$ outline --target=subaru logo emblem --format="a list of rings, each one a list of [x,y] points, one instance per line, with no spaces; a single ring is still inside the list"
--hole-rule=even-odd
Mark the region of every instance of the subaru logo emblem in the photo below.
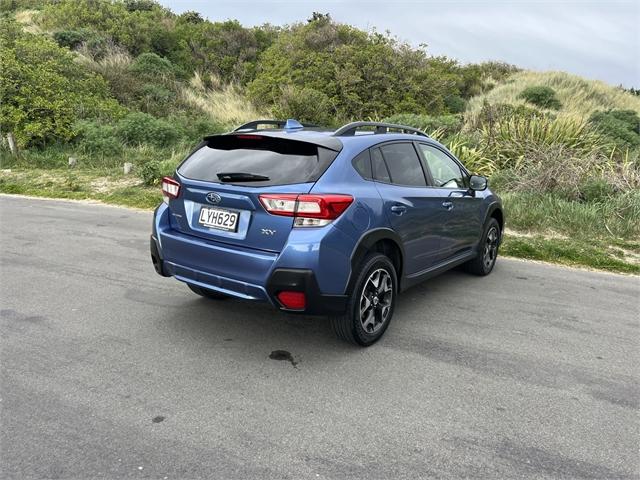
[[[218,193],[214,192],[208,192],[206,196],[206,200],[210,203],[215,204],[220,203],[222,199],[220,195]]]

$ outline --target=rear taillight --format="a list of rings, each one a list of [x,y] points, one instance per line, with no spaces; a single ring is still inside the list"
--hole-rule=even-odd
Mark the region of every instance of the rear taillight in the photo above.
[[[180,185],[177,181],[170,177],[164,177],[162,181],[162,187],[163,198],[166,203],[168,200],[178,198],[180,191]]]
[[[274,215],[289,216],[294,217],[294,226],[299,227],[315,227],[327,225],[340,216],[349,206],[353,201],[353,197],[349,195],[335,194],[263,194],[258,196],[265,209],[270,213]]]

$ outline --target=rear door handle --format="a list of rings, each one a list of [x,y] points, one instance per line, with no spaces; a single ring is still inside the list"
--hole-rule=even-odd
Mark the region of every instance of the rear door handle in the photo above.
[[[449,201],[446,201],[442,203],[442,206],[448,210],[454,209],[453,208],[453,202]]]
[[[395,205],[391,207],[391,211],[396,214],[399,215],[401,215],[406,211],[407,207],[402,205]]]

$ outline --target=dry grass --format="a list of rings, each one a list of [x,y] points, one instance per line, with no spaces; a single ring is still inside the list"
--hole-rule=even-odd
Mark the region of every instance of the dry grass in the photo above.
[[[123,48],[114,44],[105,48],[105,54],[99,59],[95,59],[89,49],[84,45],[80,46],[77,50],[78,55],[77,60],[91,70],[101,74],[114,74],[117,72],[127,72],[132,60],[130,54]]]
[[[232,125],[246,122],[263,116],[249,100],[245,97],[236,85],[223,85],[216,77],[212,76],[206,82],[197,72],[187,86],[181,89],[182,99],[186,104],[201,110],[216,122]]]
[[[16,21],[23,26],[24,31],[35,34],[42,33],[41,28],[35,23],[34,18],[39,12],[36,10],[23,10],[16,13],[15,16]]]
[[[562,107],[558,112],[559,117],[570,117],[587,118],[595,111],[614,109],[629,109],[640,113],[640,98],[629,93],[600,81],[586,79],[564,72],[543,72],[523,71],[513,75],[503,84],[484,94],[471,99],[468,106],[468,115],[478,115],[485,100],[490,104],[503,104],[522,105],[527,103],[518,96],[526,88],[532,86],[547,86],[555,90]]]

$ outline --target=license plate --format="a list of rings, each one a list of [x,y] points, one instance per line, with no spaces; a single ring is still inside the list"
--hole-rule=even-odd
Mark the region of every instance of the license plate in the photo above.
[[[238,223],[239,212],[237,212],[219,208],[202,207],[200,211],[199,220],[200,224],[206,227],[220,230],[236,232]]]

